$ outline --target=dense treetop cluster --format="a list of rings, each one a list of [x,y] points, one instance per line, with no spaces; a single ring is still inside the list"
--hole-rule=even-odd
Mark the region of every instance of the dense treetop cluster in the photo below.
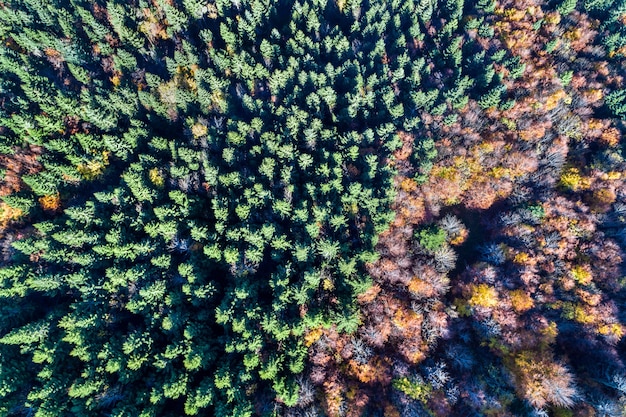
[[[624,270],[626,235],[626,2],[622,0],[441,0],[131,0],[3,0],[0,9],[0,416],[425,416],[622,416],[626,414],[626,280]]]

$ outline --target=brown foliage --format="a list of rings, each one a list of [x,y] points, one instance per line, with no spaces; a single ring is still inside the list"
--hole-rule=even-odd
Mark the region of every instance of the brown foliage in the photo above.
[[[561,364],[557,362],[548,354],[529,351],[522,351],[512,359],[512,368],[518,392],[536,408],[542,408],[549,404],[555,406],[568,408],[572,406],[578,397],[572,374]]]
[[[0,196],[8,195],[17,192],[22,188],[23,184],[21,177],[28,174],[33,174],[43,169],[37,159],[41,152],[41,147],[30,145],[27,149],[21,148],[17,149],[13,155],[0,155],[0,167],[6,171],[3,179],[0,183]]]

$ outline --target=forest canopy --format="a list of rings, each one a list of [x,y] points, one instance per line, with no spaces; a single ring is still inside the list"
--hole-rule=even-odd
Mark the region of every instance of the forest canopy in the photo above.
[[[527,416],[618,417],[626,415],[626,276],[624,269],[626,237],[626,0],[371,0],[2,0],[0,8],[0,417],[110,416]]]

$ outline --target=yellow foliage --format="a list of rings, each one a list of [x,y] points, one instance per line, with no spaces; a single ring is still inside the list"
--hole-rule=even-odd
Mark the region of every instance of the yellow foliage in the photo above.
[[[569,30],[565,32],[562,36],[570,41],[575,41],[580,39],[581,37],[582,32],[581,28],[574,28],[576,29]]]
[[[595,206],[599,206],[608,205],[614,203],[617,197],[615,193],[608,189],[603,188],[595,191],[594,190],[592,200],[595,204],[596,202]]]
[[[519,21],[523,20],[526,14],[526,11],[512,8],[508,9],[507,8],[504,12],[505,17],[510,21]]]
[[[602,129],[604,127],[604,123],[600,120],[591,118],[587,123],[587,128],[590,130]]]
[[[473,287],[472,291],[472,295],[468,302],[471,306],[477,306],[491,308],[497,306],[498,302],[498,295],[496,289],[486,284],[480,284]]]
[[[454,167],[436,167],[434,168],[433,169],[433,176],[449,180],[456,180],[458,176],[458,172],[456,168]]]
[[[193,91],[197,91],[197,83],[195,79],[195,73],[199,67],[196,65],[191,65],[190,67],[182,66],[178,66],[176,70],[176,80],[179,86],[181,86],[189,90]]]
[[[217,90],[211,93],[211,100],[213,105],[213,109],[219,109],[225,105],[225,102],[224,95],[221,91]]]
[[[541,408],[551,404],[554,408],[565,407],[572,403],[577,391],[573,385],[573,378],[566,367],[554,360],[549,350],[534,351],[526,350],[518,353],[513,359],[511,370],[516,381],[516,387],[518,391],[534,407]]]
[[[164,183],[164,179],[160,172],[161,171],[157,168],[153,168],[149,170],[149,179],[152,183],[158,187],[163,187]]]
[[[452,197],[446,198],[443,202],[443,204],[446,206],[452,206],[456,205],[460,203],[460,201],[459,197],[455,196],[450,196]]]
[[[578,168],[573,167],[568,169],[563,172],[560,178],[559,185],[570,190],[575,191],[584,190],[589,188],[590,184],[589,179],[581,176]]]
[[[508,130],[515,131],[517,130],[517,126],[514,120],[504,117],[500,119],[500,121]]]
[[[576,265],[571,271],[572,278],[578,283],[582,285],[588,285],[592,280],[592,275],[590,270],[588,266]]]
[[[323,331],[321,327],[317,327],[317,328],[312,329],[307,332],[304,337],[305,344],[306,346],[310,346],[318,340],[323,335]]]
[[[206,14],[210,19],[217,19],[218,17],[218,10],[215,4],[213,3],[208,3],[206,6],[207,9]]]
[[[105,168],[108,164],[108,159],[110,152],[106,151],[102,151],[101,158],[95,159],[85,163],[82,163],[77,166],[77,170],[82,177],[87,180],[92,180],[98,177],[103,173]]]
[[[529,253],[521,252],[517,254],[516,254],[513,260],[515,263],[520,264],[522,265],[527,263],[530,259]]]
[[[601,89],[590,89],[586,91],[585,90],[584,97],[585,99],[592,103],[598,101],[602,99],[604,95]]]
[[[551,321],[549,325],[546,327],[540,330],[541,334],[547,338],[546,342],[549,344],[553,343],[556,339],[556,337],[558,334],[558,329],[556,323],[557,322]]]
[[[204,125],[200,123],[197,123],[192,126],[191,131],[193,135],[196,139],[206,135],[208,131],[208,128]]]
[[[351,401],[355,399],[358,392],[359,392],[357,387],[353,386],[350,386],[346,394],[346,398]]]
[[[526,129],[519,132],[519,136],[521,140],[526,141],[536,140],[544,136],[545,134],[545,128],[539,127],[540,128],[536,128],[532,128]]]
[[[595,317],[587,312],[583,306],[579,304],[575,304],[571,302],[564,302],[562,309],[562,313],[565,318],[575,321],[582,324],[590,324],[595,321]]]
[[[364,364],[360,364],[353,360],[349,361],[349,365],[352,371],[359,381],[366,384],[375,381],[379,381],[384,378],[385,372],[385,364],[378,357]]]
[[[608,58],[613,58],[617,55],[626,55],[626,47],[621,47],[621,48],[614,50],[610,51],[608,55],[610,57]]]
[[[91,161],[84,164],[79,164],[77,168],[78,172],[80,173],[82,177],[88,180],[92,180],[96,178],[102,174],[104,167],[102,163],[95,161]]]
[[[566,102],[567,102],[569,97],[567,95],[563,89],[557,91],[548,97],[545,104],[546,110],[548,111],[552,110],[557,107],[559,101],[563,99],[565,103]]]
[[[495,149],[495,144],[491,141],[486,141],[477,145],[477,150],[479,154],[489,153],[493,153]],[[472,152],[475,153],[475,149],[472,149]]]
[[[611,171],[607,173],[606,172],[606,177],[603,177],[603,179],[610,180],[620,180],[622,177],[622,172],[616,171]]]
[[[452,239],[450,242],[451,245],[456,246],[463,244],[467,237],[467,233],[466,235],[460,235]]]
[[[613,127],[602,132],[600,139],[600,143],[606,146],[613,147],[618,145],[620,141],[621,135],[620,131]]]
[[[492,168],[491,173],[490,173],[492,177],[496,179],[500,179],[504,177],[509,177],[510,175],[510,170],[506,168],[499,166]]]
[[[393,381],[393,387],[401,391],[408,396],[413,399],[425,403],[428,399],[432,391],[432,386],[426,383],[418,381],[413,381],[406,377],[402,377]]]
[[[552,24],[557,25],[560,23],[561,19],[560,13],[556,12],[551,12],[546,14],[545,18],[545,22],[549,24]]]
[[[621,339],[624,335],[624,328],[621,324],[617,323],[613,323],[613,324],[604,325],[599,327],[598,331],[601,335],[605,335],[605,336],[609,335],[614,337],[618,339]]]
[[[524,312],[530,309],[534,306],[534,302],[532,298],[523,290],[519,289],[520,290],[515,290],[510,292],[511,303],[514,310],[519,313]]]
[[[119,86],[121,82],[121,74],[117,72],[110,78],[110,80],[115,87]]]
[[[0,227],[4,228],[9,221],[19,219],[23,215],[23,211],[21,209],[12,207],[4,202],[0,202]]]

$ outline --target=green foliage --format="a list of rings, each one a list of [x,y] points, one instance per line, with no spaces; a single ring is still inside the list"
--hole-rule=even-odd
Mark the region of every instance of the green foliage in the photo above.
[[[537,221],[539,221],[545,217],[545,211],[542,205],[538,204],[536,205],[529,205],[527,208],[532,218],[536,220]]]
[[[439,249],[445,244],[447,237],[446,231],[442,229],[436,225],[431,226],[417,232],[416,236],[421,247],[422,247],[429,252],[433,253]]]
[[[559,42],[559,40],[557,39],[552,39],[554,40],[550,40],[545,46],[545,51],[548,53],[552,53],[556,47]]]
[[[576,8],[577,2],[579,0],[563,0],[557,7],[557,9],[561,15],[565,16],[566,15],[570,14]]]
[[[562,85],[564,86],[568,86],[570,83],[573,77],[573,71],[569,70],[571,71],[567,71],[560,75],[560,78],[559,76]]]
[[[614,115],[620,118],[626,118],[626,89],[621,90],[615,90],[606,95],[605,104]]]
[[[428,384],[422,381],[421,378],[413,378],[403,377],[398,379],[393,380],[392,384],[394,388],[402,392],[409,397],[420,402],[425,403],[428,399],[432,391],[432,387]]]
[[[498,106],[501,101],[501,97],[503,93],[505,88],[500,85],[491,89],[478,100],[478,103],[481,108],[486,109]]]
[[[35,225],[8,237],[0,275],[0,357],[8,359],[0,364],[0,415],[23,409],[38,416],[107,415],[118,416],[253,415],[273,401],[273,409],[299,404],[298,374],[303,373],[308,350],[301,336],[312,327],[325,323],[344,333],[355,333],[363,323],[357,297],[373,287],[365,265],[377,261],[377,239],[395,217],[390,205],[393,197],[394,158],[407,147],[412,150],[409,175],[424,183],[437,155],[435,136],[422,134],[425,123],[444,128],[459,124],[458,114],[476,99],[483,109],[500,105],[506,90],[492,63],[505,60],[504,51],[488,51],[465,32],[466,28],[488,38],[495,33],[485,14],[495,11],[495,1],[481,1],[475,6],[461,0],[405,2],[227,2],[169,1],[43,2],[36,0],[11,0],[0,5],[0,151],[6,155],[41,147],[40,154],[20,175],[20,192],[2,199]],[[435,225],[418,233],[419,243],[430,253],[443,247],[447,235]],[[53,214],[41,209],[40,197],[58,196],[61,204]],[[477,11],[477,19],[465,22],[464,9]],[[411,397],[417,388],[398,382]],[[520,76],[524,67],[520,63],[510,74]]]

